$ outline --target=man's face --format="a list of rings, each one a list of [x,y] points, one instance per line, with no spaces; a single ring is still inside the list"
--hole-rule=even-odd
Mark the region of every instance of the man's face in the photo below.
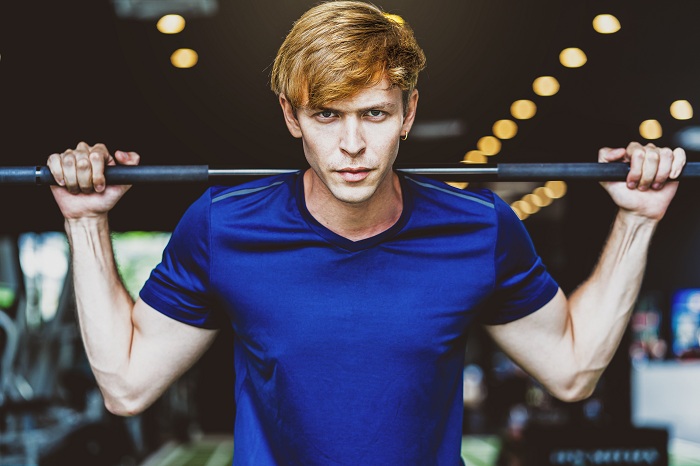
[[[371,200],[377,193],[386,191],[392,184],[391,169],[398,153],[400,137],[411,128],[418,96],[416,91],[412,94],[405,116],[402,104],[402,91],[385,81],[363,90],[350,98],[333,102],[319,109],[299,108],[294,115],[288,102],[281,96],[281,101],[288,127],[293,135],[302,139],[306,158],[312,169],[312,195],[324,197],[330,194],[341,202],[357,205]]]

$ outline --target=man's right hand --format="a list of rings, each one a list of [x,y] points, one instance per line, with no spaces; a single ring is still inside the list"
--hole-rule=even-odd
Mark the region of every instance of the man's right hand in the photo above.
[[[131,186],[129,185],[107,186],[104,174],[105,166],[118,164],[127,165],[138,165],[141,156],[134,152],[116,151],[113,157],[102,143],[91,146],[84,142],[80,142],[75,149],[69,149],[61,153],[54,153],[48,157],[47,163],[58,185],[50,187],[55,199],[65,219],[75,219],[87,217],[95,217],[107,214]]]

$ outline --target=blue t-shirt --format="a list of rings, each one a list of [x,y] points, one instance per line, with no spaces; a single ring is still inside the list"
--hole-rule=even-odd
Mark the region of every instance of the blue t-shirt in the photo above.
[[[236,407],[234,465],[364,465],[460,465],[463,405],[462,378],[467,330],[472,323],[503,324],[536,311],[552,299],[559,288],[535,252],[527,231],[509,206],[489,190],[460,190],[424,177],[400,175],[404,206],[400,219],[391,228],[371,238],[353,242],[330,231],[313,218],[305,206],[302,173],[267,178],[235,187],[212,187],[190,207],[175,230],[160,262],[139,294],[144,301],[162,313],[187,324],[212,329],[229,323],[234,330],[235,390]]]

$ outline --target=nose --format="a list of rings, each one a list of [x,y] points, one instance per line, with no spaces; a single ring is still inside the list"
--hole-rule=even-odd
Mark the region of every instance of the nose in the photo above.
[[[356,157],[362,154],[366,147],[366,143],[363,128],[360,120],[356,118],[347,118],[344,119],[341,131],[340,144],[340,149],[346,154],[352,157]]]

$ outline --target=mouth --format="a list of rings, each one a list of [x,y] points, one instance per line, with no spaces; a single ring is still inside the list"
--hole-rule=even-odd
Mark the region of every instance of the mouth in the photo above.
[[[362,167],[357,167],[349,168],[350,167],[337,170],[337,172],[341,177],[344,181],[353,183],[362,181],[367,178],[372,170],[368,168]]]

